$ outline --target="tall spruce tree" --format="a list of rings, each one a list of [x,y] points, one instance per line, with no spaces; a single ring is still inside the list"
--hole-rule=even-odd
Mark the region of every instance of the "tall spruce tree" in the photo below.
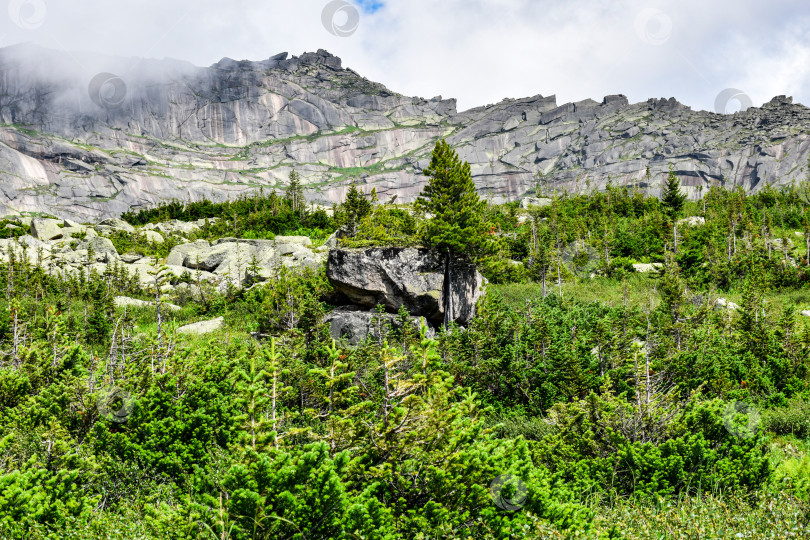
[[[459,259],[471,259],[487,250],[491,242],[484,217],[486,204],[478,195],[471,177],[469,164],[461,160],[446,141],[443,139],[438,141],[433,151],[430,165],[423,171],[430,179],[415,203],[416,207],[432,215],[427,224],[425,232],[425,243],[445,254],[445,273],[443,291],[444,319],[445,328],[453,319],[452,290],[453,279],[452,272],[453,264]]]
[[[357,188],[356,184],[352,183],[346,195],[343,205],[343,210],[345,214],[346,225],[348,230],[347,233],[351,238],[356,235],[358,223],[364,218],[370,214],[373,208],[372,203],[367,199],[362,191]]]
[[[664,213],[670,221],[674,222],[681,213],[685,204],[686,196],[680,189],[680,183],[674,170],[674,166],[670,164],[669,170],[662,196],[662,201],[664,208]]]
[[[299,172],[292,170],[289,175],[289,181],[285,195],[285,196],[294,212],[303,212],[305,203],[304,204],[303,188],[301,184]]]

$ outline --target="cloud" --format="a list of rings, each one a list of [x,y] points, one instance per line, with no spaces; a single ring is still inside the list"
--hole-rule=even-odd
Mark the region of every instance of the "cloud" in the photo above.
[[[610,0],[442,0],[355,0],[360,19],[356,30],[345,36],[325,29],[321,16],[328,0],[279,1],[275,0],[194,0],[115,2],[96,0],[13,0],[0,25],[1,46],[28,41],[50,48],[138,57],[172,57],[205,66],[225,57],[260,60],[286,50],[293,54],[324,48],[343,58],[345,66],[406,95],[457,97],[460,109],[497,102],[506,97],[556,94],[559,103],[623,92],[633,101],[673,96],[694,108],[713,110],[715,97],[726,88],[741,88],[757,106],[778,94],[793,95],[799,102],[810,103],[810,47],[806,28],[810,28],[810,15],[805,0],[783,0],[766,8],[753,0]]]

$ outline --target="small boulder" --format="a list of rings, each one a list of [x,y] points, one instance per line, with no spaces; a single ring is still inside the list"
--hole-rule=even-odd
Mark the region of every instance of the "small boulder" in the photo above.
[[[636,263],[632,265],[635,271],[639,273],[648,273],[656,271],[663,267],[663,263]]]
[[[148,242],[157,244],[161,244],[165,241],[163,236],[159,233],[155,231],[149,230],[143,230],[142,233],[145,237]]]
[[[726,299],[721,297],[716,300],[714,306],[714,310],[719,310],[736,311],[739,309],[739,305]]]
[[[692,216],[690,217],[684,218],[677,221],[677,225],[682,226],[700,226],[705,225],[705,218],[698,216]]]
[[[114,298],[114,302],[117,307],[154,307],[154,302],[145,301],[128,297],[119,296]],[[165,302],[161,302],[161,307],[171,311],[178,311],[182,309],[180,306]]]
[[[143,258],[143,256],[139,254],[133,253],[129,253],[120,256],[121,261],[128,264],[131,264],[136,262]]]
[[[210,333],[220,329],[224,323],[224,317],[218,317],[218,318],[206,321],[199,322],[183,326],[177,329],[177,333],[180,334],[201,335]]]

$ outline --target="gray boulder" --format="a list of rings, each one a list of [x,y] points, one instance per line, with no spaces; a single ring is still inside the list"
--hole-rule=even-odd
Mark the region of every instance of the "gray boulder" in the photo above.
[[[93,249],[97,261],[102,262],[109,263],[119,258],[118,254],[111,240],[106,237],[93,237],[87,240],[87,247]]]
[[[180,327],[176,330],[178,334],[199,335],[208,334],[220,329],[224,323],[224,317],[219,317],[212,320],[198,322]]]
[[[128,297],[120,296],[114,297],[114,302],[117,307],[134,307],[138,308],[143,307],[154,307],[154,303]],[[171,311],[178,311],[182,309],[181,307],[171,303],[161,302],[161,307]]]
[[[206,250],[210,249],[210,243],[206,240],[199,240],[192,243],[179,245],[173,248],[167,258],[167,264],[175,266],[184,266],[188,260],[196,264],[197,258],[202,259]]]
[[[312,242],[310,238],[306,236],[276,236],[275,240],[277,244],[296,244],[302,246],[311,246]]]
[[[548,198],[524,197],[520,203],[521,208],[525,209],[529,209],[531,207],[541,207],[548,206],[552,203],[552,199]]]
[[[719,311],[723,310],[732,311],[737,311],[740,306],[733,302],[721,297],[716,300],[714,305],[714,309]]]
[[[692,227],[705,225],[705,218],[698,216],[690,216],[692,217],[683,218],[677,221],[677,225],[682,226],[692,226]]]
[[[153,243],[160,244],[164,243],[164,237],[159,233],[155,231],[149,230],[143,230],[142,233],[145,237],[147,241]]]
[[[344,340],[351,345],[356,345],[370,336],[374,339],[379,338],[380,326],[381,324],[385,335],[386,330],[397,331],[402,330],[397,315],[386,313],[379,315],[374,311],[365,311],[355,306],[338,307],[324,318],[324,322],[329,325],[331,337],[336,340]],[[424,317],[411,317],[410,322],[416,335],[420,332],[423,323],[428,326]],[[429,326],[427,334],[431,338],[436,332]]]
[[[119,218],[109,218],[100,222],[97,227],[100,230],[106,231],[113,230],[119,230],[124,232],[131,233],[135,232],[135,228],[130,224],[124,220]]]
[[[396,312],[403,306],[413,315],[426,317],[429,321],[440,322],[444,319],[443,297],[444,267],[443,255],[431,250],[412,248],[373,248],[364,250],[330,249],[327,264],[327,276],[335,288],[349,298],[353,304],[368,308],[381,304],[390,312]],[[456,263],[452,269],[453,279],[451,293],[453,301],[453,312],[450,318],[462,325],[468,325],[474,315],[476,303],[483,293],[484,279],[472,264]]]
[[[37,239],[43,241],[48,241],[62,238],[64,234],[60,225],[62,224],[62,220],[46,219],[41,219],[37,218],[32,221],[31,226],[31,235]]]
[[[656,271],[663,267],[663,263],[636,263],[632,265],[634,270],[639,273],[648,273]]]
[[[182,266],[191,270],[199,270],[227,277],[238,285],[244,281],[252,283],[258,280],[265,280],[275,275],[282,266],[292,268],[315,268],[321,265],[326,255],[314,252],[306,246],[312,244],[308,237],[279,237],[275,240],[238,240],[234,238],[222,238],[210,244],[204,240],[177,246],[170,252],[167,261],[168,265]],[[255,271],[249,270],[255,262]]]

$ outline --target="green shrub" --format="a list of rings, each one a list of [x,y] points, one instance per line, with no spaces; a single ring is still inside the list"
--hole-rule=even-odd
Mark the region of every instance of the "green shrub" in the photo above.
[[[802,438],[806,438],[810,437],[810,401],[799,399],[788,400],[787,406],[768,410],[763,413],[762,418],[762,426],[765,430],[778,435],[784,435],[791,434]]]

